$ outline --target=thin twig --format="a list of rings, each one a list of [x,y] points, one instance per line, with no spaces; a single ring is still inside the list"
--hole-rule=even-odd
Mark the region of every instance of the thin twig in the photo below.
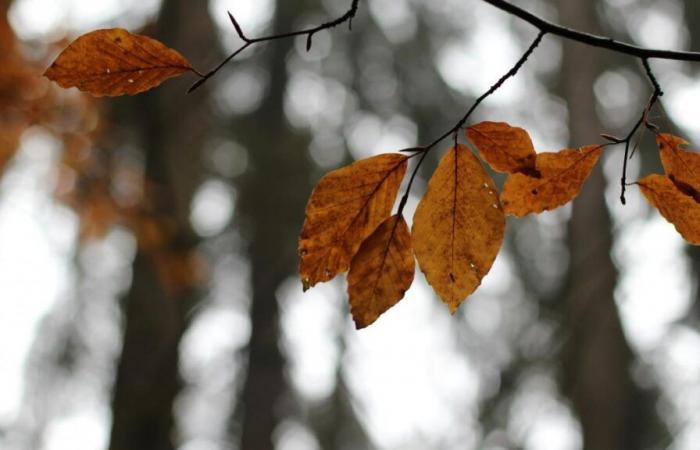
[[[649,100],[640,117],[633,127],[624,139],[620,140],[616,143],[624,143],[625,146],[622,173],[620,181],[621,190],[620,199],[621,203],[625,206],[626,202],[625,192],[628,185],[627,180],[627,173],[628,161],[634,154],[639,144],[638,140],[630,155],[630,147],[631,141],[643,123],[649,128],[648,118],[649,113],[654,105],[663,94],[661,87],[652,70],[647,58],[640,58],[648,79],[653,89],[653,92]]]
[[[520,69],[539,45],[546,32],[541,30],[537,36],[525,52],[512,68],[505,74],[481,96],[477,98],[465,115],[456,123],[456,125],[434,140],[433,142],[426,146],[424,151],[428,151],[451,134],[458,132],[478,106],[488,97],[501,87],[508,79],[516,75]]]
[[[548,33],[595,47],[603,48],[643,59],[654,58],[685,61],[700,61],[700,52],[676,51],[659,49],[645,48],[603,36],[600,36],[569,28],[547,21],[505,0],[481,0],[536,27],[543,33]],[[359,0],[352,0],[350,8],[342,15],[335,19],[317,26],[307,29],[257,38],[247,38],[233,15],[229,13],[229,16],[238,35],[245,43],[209,72],[205,74],[197,73],[201,78],[189,88],[188,93],[193,91],[203,84],[236,56],[252,45],[264,42],[297,36],[306,35],[307,39],[306,47],[308,51],[311,47],[313,35],[317,32],[335,27],[348,21],[349,29],[352,29],[352,21],[356,14],[359,6]]]
[[[414,168],[405,192],[399,204],[398,214],[402,213],[408,198],[412,186],[417,173],[428,153],[439,143],[449,136],[454,134],[454,146],[457,147],[458,141],[458,133],[472,114],[482,102],[496,91],[510,78],[516,75],[520,69],[538,46],[546,33],[545,31],[540,31],[536,37],[514,66],[509,69],[502,77],[483,94],[477,98],[469,109],[465,114],[455,125],[433,141],[428,146],[410,148],[403,151],[415,151],[414,156],[421,153],[421,157]]]
[[[426,157],[429,151],[422,151],[424,152],[414,154],[410,157],[420,154],[421,156],[413,170],[408,184],[405,192],[401,199],[398,209],[397,215],[402,215],[405,206],[409,197],[410,191],[419,169]]]
[[[646,74],[653,88],[653,93],[642,115],[625,138],[621,139],[606,135],[601,135],[616,144],[625,143],[625,151],[621,184],[621,202],[625,205],[625,194],[627,167],[627,161],[634,153],[635,147],[630,155],[630,141],[643,123],[649,128],[648,117],[649,112],[663,92],[647,60],[653,58],[684,61],[700,61],[700,52],[690,52],[645,48],[610,38],[565,27],[545,20],[505,0],[481,0],[534,26],[539,30],[537,37],[515,65],[480,97],[474,103],[456,125],[428,145],[404,150],[415,153],[410,157],[421,155],[411,176],[406,192],[402,198],[399,207],[399,215],[403,211],[412,185],[418,170],[432,148],[453,133],[456,147],[459,132],[476,108],[488,97],[501,87],[506,80],[516,75],[519,70],[540,43],[545,34],[551,34],[587,45],[605,49],[639,58],[644,66]],[[236,32],[244,43],[214,68],[205,74],[199,74],[201,78],[192,85],[187,92],[192,92],[202,85],[239,54],[252,45],[269,41],[305,35],[307,52],[311,47],[313,35],[320,31],[333,28],[347,21],[352,30],[352,21],[358,10],[359,0],[352,0],[350,8],[338,18],[311,28],[256,38],[247,37],[235,17],[229,12],[229,17]]]
[[[202,85],[209,79],[217,73],[228,63],[239,54],[251,46],[265,42],[293,37],[307,35],[306,47],[307,51],[311,49],[313,35],[320,31],[333,28],[343,23],[348,22],[351,29],[353,19],[357,12],[360,0],[352,0],[350,7],[344,14],[332,20],[310,28],[296,31],[254,38],[250,38],[245,35],[240,25],[231,12],[227,12],[234,28],[244,44],[237,49],[214,68],[204,75],[198,80],[188,89],[187,93],[191,93]]]

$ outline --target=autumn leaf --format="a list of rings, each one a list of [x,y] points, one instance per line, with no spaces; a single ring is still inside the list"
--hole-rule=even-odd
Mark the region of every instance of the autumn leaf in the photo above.
[[[657,208],[664,218],[674,225],[677,231],[689,242],[694,245],[700,245],[700,204],[690,196],[680,190],[669,177],[656,174],[652,174],[637,182],[643,194],[652,205]]]
[[[546,152],[537,154],[536,167],[541,177],[534,177],[519,173],[509,175],[504,185],[501,200],[506,213],[521,217],[531,213],[538,213],[556,208],[570,201],[577,195],[586,179],[597,162],[602,152],[603,146],[591,145],[576,149],[567,149],[556,152]]]
[[[661,160],[666,173],[671,180],[675,183],[678,188],[700,202],[700,154],[686,150],[680,147],[688,144],[685,140],[670,134],[659,134],[657,137],[657,143],[659,146]]]
[[[44,75],[65,88],[74,87],[97,96],[116,96],[126,94],[132,95],[151,89],[167,79],[193,69],[189,62],[178,52],[149,37],[132,34],[123,29],[113,28],[94,31],[83,35],[69,45],[46,71]]]
[[[339,273],[347,270],[351,260],[364,240],[390,215],[401,181],[405,173],[408,159],[405,155],[396,153],[381,155],[358,161],[348,166],[330,172],[321,179],[312,193],[306,208],[304,224],[299,238],[300,274],[305,291],[319,282],[330,280]]]
[[[490,269],[503,241],[505,220],[493,181],[476,158],[466,146],[458,145],[443,157],[429,182],[425,196],[419,203],[414,218],[412,232],[414,249],[419,265],[427,280],[453,313],[467,296],[474,292]]]
[[[482,159],[486,161],[494,170],[509,173],[522,172],[534,176],[538,176],[535,169],[536,153],[531,140],[528,134],[523,128],[513,127],[503,122],[490,122],[486,121],[466,128],[465,133],[477,149]]]
[[[357,253],[352,259],[348,276],[348,292],[352,315],[357,329],[363,328],[373,323],[382,314],[401,300],[413,281],[415,269],[415,264],[408,226],[402,216],[394,215],[385,220],[361,245]]]

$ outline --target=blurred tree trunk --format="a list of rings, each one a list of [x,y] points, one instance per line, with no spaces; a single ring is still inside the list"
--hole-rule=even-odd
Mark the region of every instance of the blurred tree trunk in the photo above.
[[[292,408],[284,408],[283,397],[289,392],[284,374],[284,362],[279,346],[279,310],[276,291],[281,282],[293,273],[296,266],[296,241],[303,217],[306,195],[309,191],[311,165],[307,155],[308,137],[290,130],[285,117],[283,99],[288,80],[287,55],[294,45],[293,38],[269,43],[260,57],[264,59],[269,75],[269,86],[261,106],[253,113],[234,121],[234,129],[242,131],[235,136],[250,152],[250,169],[241,182],[240,212],[245,218],[243,232],[248,243],[252,293],[250,308],[251,334],[248,346],[248,368],[239,410],[242,416],[241,449],[274,449],[274,431],[280,420]],[[307,2],[278,2],[272,24],[268,32],[272,34],[292,29],[298,24],[299,13],[306,10]]]
[[[248,242],[248,251],[251,267],[252,298],[251,303],[251,334],[248,350],[248,372],[242,395],[242,406],[238,409],[242,416],[241,449],[272,449],[274,445],[274,432],[281,419],[293,413],[292,397],[284,372],[285,363],[279,347],[279,306],[275,293],[282,280],[295,273],[298,262],[296,244],[304,216],[304,208],[312,187],[312,181],[320,175],[308,155],[310,136],[305,132],[291,130],[284,112],[285,91],[289,80],[288,55],[294,50],[295,40],[286,39],[268,44],[261,57],[270,76],[267,94],[260,107],[253,113],[236,120],[234,128],[242,131],[235,136],[250,152],[250,170],[241,182],[239,212],[246,218],[243,230]],[[367,439],[355,416],[350,393],[344,385],[339,367],[336,389],[322,405],[312,409],[309,425],[323,449],[368,448]],[[299,28],[303,12],[322,10],[326,14],[333,14],[317,0],[308,0],[294,3],[278,2],[271,26],[266,33],[273,34]],[[344,28],[332,30],[334,41],[343,39]],[[348,447],[349,442],[360,447]]]
[[[113,399],[113,423],[109,450],[169,450],[174,448],[173,403],[181,385],[178,372],[180,340],[187,325],[186,313],[199,297],[191,286],[170,286],[148,249],[140,245],[133,267],[132,287],[124,300],[125,327],[122,352],[118,367]],[[154,219],[172,223],[174,230],[165,250],[174,258],[185,257],[193,251],[199,241],[189,226],[190,201],[201,177],[200,166],[201,149],[212,125],[205,90],[198,91],[196,95],[185,96],[186,80],[177,80],[148,93],[125,101],[120,107],[121,119],[132,124],[145,154],[145,172],[147,183],[154,186],[154,195],[149,198]],[[207,1],[165,0],[156,27],[155,37],[189,57],[195,66],[201,66],[204,59],[209,63],[215,59],[217,41],[214,26],[210,20]]]
[[[571,399],[582,426],[584,448],[591,450],[649,449],[651,442],[643,438],[648,435],[649,416],[654,416],[653,405],[646,402],[644,394],[635,384],[630,374],[634,357],[624,334],[614,296],[618,273],[611,257],[613,240],[612,225],[605,199],[606,181],[599,163],[574,203],[569,227],[570,275],[565,308],[566,323],[571,334],[564,351],[564,391]],[[602,69],[603,56],[600,50],[565,41],[561,73],[562,93],[569,106],[570,140],[572,145],[578,146],[599,140],[597,136],[604,128],[598,118],[593,86]],[[563,1],[559,3],[561,23],[597,34],[600,28],[597,13],[597,2],[575,2]]]
[[[312,407],[309,413],[309,421],[318,441],[320,448],[324,450],[368,450],[374,448],[366,431],[358,419],[353,406],[354,398],[346,383],[343,375],[342,354],[345,350],[344,345],[342,345],[336,377],[335,387],[331,395],[322,402]]]

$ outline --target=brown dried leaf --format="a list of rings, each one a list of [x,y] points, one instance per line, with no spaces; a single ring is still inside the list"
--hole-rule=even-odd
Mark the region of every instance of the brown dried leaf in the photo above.
[[[415,264],[408,226],[402,216],[394,215],[383,222],[361,245],[357,253],[352,259],[348,276],[348,291],[352,315],[357,329],[363,328],[373,323],[382,314],[401,300],[413,281],[415,269]]]
[[[193,69],[189,62],[178,52],[149,37],[132,34],[122,28],[97,30],[83,35],[69,45],[46,71],[44,75],[65,88],[74,87],[97,96],[116,96],[126,94],[132,95],[151,89],[167,79]]]
[[[503,241],[505,226],[505,219],[493,181],[476,158],[467,147],[461,145],[452,149],[443,157],[429,182],[426,194],[419,204],[415,213],[412,231],[415,254],[427,280],[450,309],[454,313],[463,300],[473,292],[490,269]]]
[[[666,173],[673,182],[684,192],[692,196],[696,201],[700,201],[700,154],[680,148],[689,144],[685,140],[670,134],[659,134],[657,137],[657,143],[659,146],[661,160]]]
[[[591,145],[576,149],[567,149],[556,152],[537,153],[536,168],[540,173],[540,177],[533,177],[518,173],[509,175],[505,183],[501,197],[504,209],[506,213],[521,217],[531,213],[538,213],[558,207],[570,201],[577,195],[586,179],[597,162],[602,152],[603,147],[598,145]]]
[[[700,245],[700,203],[696,202],[692,197],[682,192],[669,177],[656,174],[652,174],[644,178],[637,183],[645,197],[653,206],[657,208],[664,218],[674,225],[677,231],[682,235],[685,240],[694,245]]]
[[[523,128],[513,127],[503,122],[490,122],[486,121],[466,128],[465,133],[478,150],[481,157],[495,170],[500,172],[513,173],[521,172],[537,176],[535,168],[536,154],[533,144],[528,134]]]
[[[305,221],[299,238],[300,274],[305,291],[319,282],[330,280],[339,273],[347,270],[351,260],[364,240],[390,215],[400,184],[406,170],[408,157],[401,154],[396,153],[381,155],[358,161],[348,166],[330,172],[321,179],[312,193],[305,210]]]

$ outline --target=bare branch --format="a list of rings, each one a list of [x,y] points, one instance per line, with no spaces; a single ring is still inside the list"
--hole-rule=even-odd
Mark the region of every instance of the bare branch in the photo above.
[[[546,32],[541,30],[540,32],[528,48],[514,66],[483,94],[477,99],[463,117],[458,121],[456,125],[435,140],[430,144],[426,146],[426,151],[432,148],[451,134],[458,132],[478,106],[487,98],[497,90],[510,78],[515,76],[534,51],[539,45]]]
[[[352,20],[355,16],[357,12],[360,0],[352,0],[350,7],[344,14],[337,18],[308,29],[254,38],[248,38],[244,33],[240,25],[233,15],[228,11],[229,18],[238,35],[245,43],[236,50],[213,69],[205,74],[188,89],[187,93],[191,93],[202,85],[213,76],[235,57],[250,46],[261,43],[276,40],[305,35],[307,36],[306,49],[310,50],[313,36],[316,32],[333,28],[343,23],[348,22],[351,29]]]
[[[625,147],[621,181],[621,191],[620,200],[623,205],[626,204],[625,192],[628,185],[627,180],[627,169],[628,161],[633,156],[639,145],[639,139],[630,153],[630,147],[632,139],[643,123],[648,128],[654,126],[648,122],[649,112],[661,96],[663,96],[663,91],[652,70],[647,58],[640,58],[647,76],[653,88],[653,92],[649,100],[640,117],[632,129],[624,139],[617,143],[624,143]]]
[[[691,52],[644,48],[603,36],[596,35],[564,27],[545,20],[505,0],[481,0],[501,10],[517,17],[529,23],[542,31],[591,46],[602,48],[644,59],[654,58],[684,61],[700,61],[700,52]]]
[[[508,70],[502,77],[474,102],[470,108],[460,120],[456,124],[427,146],[408,149],[406,151],[416,151],[412,157],[418,154],[422,155],[414,168],[405,192],[401,200],[397,214],[402,214],[415,178],[418,171],[430,150],[450,135],[454,134],[455,148],[457,144],[458,133],[471,115],[482,102],[496,91],[510,78],[515,76],[541,42],[546,32],[541,31],[527,49],[511,69]]]

